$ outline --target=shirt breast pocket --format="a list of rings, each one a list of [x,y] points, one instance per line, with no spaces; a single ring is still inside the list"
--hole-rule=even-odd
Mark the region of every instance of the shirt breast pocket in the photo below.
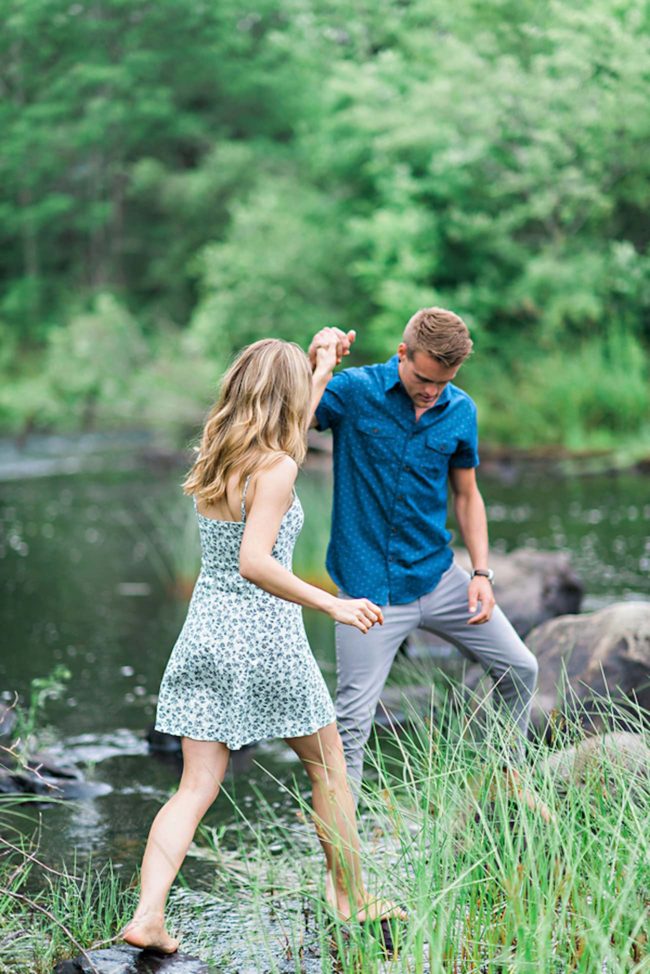
[[[455,451],[457,444],[453,438],[442,438],[438,435],[429,434],[425,442],[425,447],[423,453],[423,468],[428,472],[434,474],[447,473],[451,456]]]
[[[361,448],[366,456],[380,460],[393,459],[392,445],[396,436],[390,429],[376,421],[368,418],[358,418],[355,423],[355,428]]]

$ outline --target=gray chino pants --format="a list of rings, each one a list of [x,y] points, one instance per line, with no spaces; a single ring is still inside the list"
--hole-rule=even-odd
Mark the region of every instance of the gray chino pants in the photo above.
[[[454,562],[432,591],[413,603],[383,606],[384,626],[375,625],[366,635],[351,626],[337,623],[335,628],[337,663],[336,713],[352,786],[357,792],[362,778],[364,746],[369,737],[376,707],[396,654],[403,640],[416,628],[422,628],[440,636],[457,647],[465,657],[481,664],[495,682],[495,692],[521,734],[525,737],[530,717],[531,698],[535,687],[538,668],[536,658],[527,648],[501,610],[496,606],[489,622],[473,626],[467,625],[469,574]]]

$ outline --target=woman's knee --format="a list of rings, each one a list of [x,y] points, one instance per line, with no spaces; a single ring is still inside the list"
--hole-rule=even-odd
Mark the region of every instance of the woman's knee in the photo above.
[[[303,740],[297,748],[293,742],[292,745],[299,755],[312,781],[328,780],[337,775],[345,774],[346,767],[342,741],[335,725],[331,725]]]
[[[202,776],[196,775],[186,775],[184,774],[181,779],[178,792],[182,797],[190,801],[194,804],[207,810],[217,797],[221,786],[221,781],[207,775]]]
[[[214,801],[218,794],[228,765],[229,752],[226,746],[217,742],[200,742],[183,738],[183,753],[184,763],[179,790],[187,797],[194,801],[207,807]]]

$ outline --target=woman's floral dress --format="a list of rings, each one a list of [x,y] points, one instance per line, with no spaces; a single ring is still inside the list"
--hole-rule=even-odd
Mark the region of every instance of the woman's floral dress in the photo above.
[[[308,642],[299,605],[275,596],[242,577],[239,571],[239,552],[245,524],[245,497],[248,479],[243,489],[241,522],[210,519],[197,511],[202,551],[201,569],[181,632],[171,654],[162,679],[157,707],[156,730],[193,739],[224,742],[232,751],[260,739],[305,736],[336,720],[332,701]],[[272,554],[286,568],[291,570],[294,544],[304,521],[303,509],[295,492],[292,504],[283,517]]]

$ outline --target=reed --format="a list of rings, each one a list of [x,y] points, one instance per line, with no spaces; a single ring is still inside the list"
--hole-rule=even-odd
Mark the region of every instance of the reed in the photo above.
[[[360,809],[364,871],[371,894],[405,903],[411,917],[402,934],[399,955],[388,964],[375,939],[360,925],[330,923],[324,904],[322,857],[313,829],[305,779],[295,764],[275,783],[279,801],[269,802],[258,791],[249,802],[237,802],[227,783],[218,801],[232,804],[233,816],[218,828],[202,826],[191,854],[214,867],[210,889],[177,884],[169,901],[169,925],[187,952],[197,953],[225,974],[249,970],[287,974],[373,974],[388,970],[397,974],[502,972],[506,974],[642,974],[649,969],[648,929],[650,917],[650,768],[630,765],[625,756],[604,748],[573,774],[560,773],[552,755],[561,744],[583,742],[586,714],[574,713],[551,748],[541,739],[531,742],[516,785],[501,770],[513,749],[489,697],[464,696],[452,689],[437,696],[425,715],[403,702],[408,718],[397,735],[379,733],[372,739]],[[0,972],[47,972],[54,958],[79,952],[73,940],[86,946],[115,934],[133,906],[134,892],[110,865],[98,871],[89,865],[48,873],[30,857],[29,849],[4,850],[0,859],[0,886],[20,893],[41,883],[29,896],[40,909],[0,894]],[[606,730],[619,730],[622,721],[648,747],[648,715],[602,699],[600,721]],[[547,824],[539,809],[542,800],[554,817]]]

